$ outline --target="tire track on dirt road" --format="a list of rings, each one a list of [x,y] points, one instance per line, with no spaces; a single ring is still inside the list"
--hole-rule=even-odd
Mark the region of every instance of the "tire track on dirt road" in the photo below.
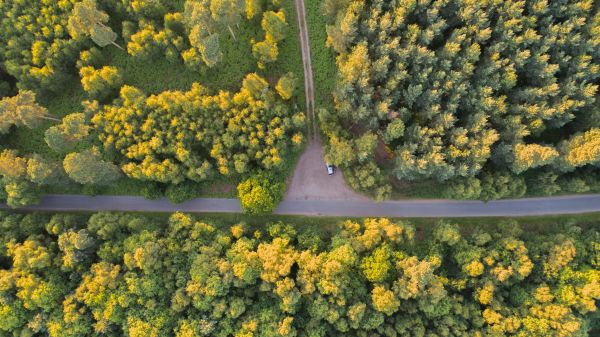
[[[310,42],[307,28],[306,15],[304,0],[294,0],[297,16],[299,28],[299,33],[304,74],[306,105],[306,111],[310,124],[308,127],[308,136],[309,140],[319,139],[319,135],[317,125],[317,121],[315,111],[315,101],[313,75],[310,46]]]

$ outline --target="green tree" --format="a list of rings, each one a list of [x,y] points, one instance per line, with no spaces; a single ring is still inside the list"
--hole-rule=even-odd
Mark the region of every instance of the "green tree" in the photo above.
[[[45,140],[48,146],[53,150],[60,153],[68,152],[74,148],[77,143],[85,141],[89,135],[90,127],[83,113],[73,113],[64,117],[61,124],[50,127],[45,132]]]
[[[76,182],[81,184],[104,185],[110,184],[119,179],[121,175],[119,168],[114,164],[104,161],[95,150],[88,150],[78,153],[71,153],[66,156],[63,163],[65,171],[70,178]]]
[[[35,153],[27,162],[27,171],[28,179],[35,184],[44,185],[56,185],[63,181],[64,175],[64,171],[60,162],[55,162],[47,159]]]
[[[84,67],[80,68],[79,72],[81,77],[81,83],[85,91],[92,97],[100,100],[104,99],[113,91],[118,88],[120,88],[123,83],[122,77],[116,67],[109,66],[105,66],[99,69],[95,69],[89,65]]]
[[[191,45],[198,49],[200,53],[205,64],[210,67],[213,67],[222,60],[223,55],[220,48],[219,42],[219,38],[218,34],[211,34],[205,37],[201,28],[197,24],[192,30],[189,37]]]
[[[243,6],[241,6],[239,1],[235,0],[210,0],[210,8],[211,16],[214,21],[227,27],[233,39],[237,40],[231,26],[239,24],[241,17],[242,10]]]
[[[40,199],[40,194],[38,189],[31,183],[22,179],[17,181],[10,182],[5,185],[5,189],[7,197],[6,201],[8,205],[13,208],[16,208],[39,203]]]
[[[262,2],[264,2],[261,0],[245,0],[245,7],[246,15],[247,19],[252,19],[256,16],[261,14],[263,10]]]
[[[69,17],[67,29],[72,38],[76,39],[82,36],[90,36],[93,41],[101,47],[111,44],[121,49],[124,49],[116,43],[117,34],[113,32],[111,28],[105,25],[108,21],[109,17],[106,13],[98,9],[95,0],[83,0],[83,1],[75,4],[71,14]]]
[[[26,126],[30,128],[36,128],[41,126],[45,120],[55,121],[59,120],[48,114],[47,109],[36,103],[36,96],[34,92],[27,90],[21,90],[16,96],[10,97],[5,97],[0,100],[0,133],[6,134],[12,125],[21,126]]]
[[[513,164],[513,171],[517,174],[529,169],[551,164],[560,154],[552,147],[535,144],[517,144],[514,149],[515,160]]]
[[[259,42],[253,43],[252,48],[252,52],[254,56],[258,61],[258,65],[260,69],[264,69],[266,63],[270,63],[276,61],[278,57],[279,53],[277,43],[269,40],[265,40]]]
[[[278,42],[284,39],[288,28],[288,23],[287,25],[285,14],[283,11],[275,12],[271,11],[263,12],[263,17],[261,23],[261,25],[266,34],[266,40],[269,41]]]
[[[291,71],[283,76],[279,79],[275,88],[280,96],[285,100],[289,100],[293,96],[297,86],[297,78]]]
[[[597,164],[600,160],[600,129],[595,128],[589,130],[582,134],[577,134],[569,140],[562,143],[560,146],[561,157],[557,164],[562,171],[571,171],[578,167],[589,164]]]
[[[257,215],[272,213],[276,208],[278,204],[282,199],[285,188],[283,184],[275,181],[271,178],[268,178],[263,175],[253,175],[253,176],[240,183],[237,187],[238,194],[241,204],[242,209],[245,213]]]

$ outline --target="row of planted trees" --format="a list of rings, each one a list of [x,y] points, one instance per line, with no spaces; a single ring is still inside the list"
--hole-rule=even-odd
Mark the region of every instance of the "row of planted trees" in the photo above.
[[[0,335],[89,336],[267,336],[586,336],[589,330],[598,327],[597,303],[600,298],[600,234],[597,226],[555,225],[543,232],[524,232],[516,222],[508,222],[476,229],[441,221],[430,231],[418,234],[410,223],[379,219],[353,220],[337,224],[331,232],[324,232],[321,227],[297,227],[281,222],[259,227],[242,224],[227,226],[177,213],[166,219],[147,218],[139,215],[100,213],[91,216],[73,215],[4,214],[0,219]]]

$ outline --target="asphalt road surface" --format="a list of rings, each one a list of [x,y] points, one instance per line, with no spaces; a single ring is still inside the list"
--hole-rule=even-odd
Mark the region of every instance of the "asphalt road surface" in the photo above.
[[[600,195],[583,195],[494,201],[486,203],[478,201],[422,200],[390,201],[384,202],[346,200],[286,200],[279,205],[276,214],[285,215],[358,217],[486,217],[523,216],[572,214],[600,212]],[[128,211],[157,212],[222,213],[241,213],[240,205],[238,199],[196,199],[180,204],[171,204],[167,199],[147,200],[142,197],[122,196],[98,196],[94,197],[73,195],[49,195],[44,197],[40,205],[26,207],[22,210],[47,211]],[[0,209],[8,209],[7,205],[0,205]]]

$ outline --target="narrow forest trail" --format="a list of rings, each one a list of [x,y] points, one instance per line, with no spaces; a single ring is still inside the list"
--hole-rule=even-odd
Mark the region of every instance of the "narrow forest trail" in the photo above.
[[[312,66],[309,37],[308,33],[304,0],[294,0],[295,5],[296,7],[297,19],[299,26],[299,34],[304,73],[304,81],[306,105],[306,111],[309,123],[308,128],[308,137],[310,141],[315,140],[319,138],[315,108],[315,99]]]

